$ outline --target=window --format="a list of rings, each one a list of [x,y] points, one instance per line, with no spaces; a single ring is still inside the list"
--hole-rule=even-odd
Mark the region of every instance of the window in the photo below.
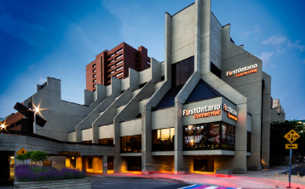
[[[115,64],[116,66],[121,64],[122,62],[123,64],[123,60],[120,61]]]
[[[235,127],[226,123],[222,122],[215,122],[213,123],[207,123],[195,125],[191,125],[185,126],[183,128],[183,150],[211,150],[216,149],[235,150]]]
[[[96,71],[96,69],[94,69],[93,72],[94,74]]]
[[[116,60],[121,59],[119,58],[123,57],[123,54],[122,54],[118,56],[114,59]]]
[[[93,64],[92,68],[93,66],[93,68],[96,67],[96,64]]]
[[[93,82],[94,84],[96,81],[96,79],[94,79]]]
[[[96,84],[94,84],[93,87],[94,89],[96,86]]]
[[[115,70],[116,71],[118,71],[123,69],[123,66],[120,67]]]
[[[88,144],[92,144],[92,140],[87,140],[89,141],[82,141],[82,143]]]
[[[251,152],[251,132],[247,131],[247,152]]]
[[[119,50],[114,53],[117,54],[123,51],[123,48],[119,49]]]
[[[176,63],[172,65],[172,70],[173,72],[172,77],[173,85],[176,86],[183,85],[188,79],[192,74],[194,71],[194,58],[193,56],[191,57]]]
[[[115,71],[111,71],[110,74],[113,74],[114,72]]]
[[[121,77],[119,76],[123,75],[123,72],[122,72],[118,74],[116,74],[116,77]]]
[[[133,136],[127,136],[121,137],[121,152],[141,152],[141,135],[137,135]]]
[[[168,129],[164,129],[156,130],[152,131],[152,151],[173,151],[174,149],[174,144],[175,128],[166,128]]]
[[[113,138],[107,138],[103,139],[99,139],[99,142],[100,144],[113,145]]]
[[[93,77],[94,79],[96,76],[96,74],[94,74]]]
[[[92,158],[88,158],[88,169],[93,169],[93,159]]]
[[[211,67],[211,72],[217,76],[217,77],[221,78],[221,70],[217,67],[211,62],[211,66],[210,69]]]
[[[222,133],[221,137],[222,139],[222,143],[221,145],[222,149],[233,150],[235,149],[235,127],[231,125],[224,123],[222,123]]]

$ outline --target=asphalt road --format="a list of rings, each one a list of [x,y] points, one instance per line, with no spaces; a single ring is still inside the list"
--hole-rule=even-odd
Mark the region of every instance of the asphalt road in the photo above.
[[[112,188],[121,189],[141,189],[145,188],[146,189],[176,189],[181,187],[190,186],[190,184],[184,183],[180,181],[176,181],[160,179],[156,179],[136,178],[123,178],[103,177],[89,177],[89,178],[92,182],[92,189],[114,189]]]
[[[305,164],[303,163],[301,164],[297,167],[291,170],[291,174],[293,175],[297,175],[298,171],[300,173],[298,174],[302,177],[305,176]],[[287,174],[287,172],[286,172],[282,174]]]

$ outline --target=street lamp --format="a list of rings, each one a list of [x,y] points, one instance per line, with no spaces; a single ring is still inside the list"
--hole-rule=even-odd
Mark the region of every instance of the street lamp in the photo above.
[[[5,129],[6,130],[7,125],[5,124],[6,122],[5,120],[2,124],[0,121],[1,125],[0,128],[1,126],[1,130]]]
[[[43,110],[39,108],[40,106],[40,102],[37,107],[33,104],[34,107],[32,111],[34,111],[34,134],[36,134],[36,115],[38,112],[41,116],[40,111],[41,110]]]

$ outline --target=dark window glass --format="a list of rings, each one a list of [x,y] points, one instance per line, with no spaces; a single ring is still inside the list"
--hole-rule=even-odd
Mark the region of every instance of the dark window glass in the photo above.
[[[217,77],[221,78],[221,70],[217,67],[211,62],[211,72],[217,76]]]
[[[235,127],[231,125],[224,123],[222,123],[222,140],[221,147],[222,149],[233,150],[235,149]]]
[[[216,149],[220,149],[220,122],[216,122],[216,123],[203,124],[193,125],[184,126],[183,129],[183,149],[186,150],[195,150]]]
[[[91,144],[92,144],[92,140],[87,140],[89,141],[82,141],[82,143]]]
[[[113,145],[113,138],[108,138],[104,139],[99,139],[99,143],[102,144]]]
[[[187,59],[185,60],[184,60],[180,63],[181,65],[180,75],[181,81],[180,79],[181,84],[180,82],[181,85],[185,83],[186,83],[186,82],[188,79],[190,75],[189,74],[189,66],[190,68],[189,60]]]
[[[196,101],[202,100],[210,98],[218,97],[222,95],[219,93],[205,82],[202,80],[200,80],[193,91],[192,92],[188,98],[185,103],[190,103]]]
[[[93,167],[93,160],[94,159],[90,158],[88,160],[88,169],[92,169]]]
[[[176,86],[183,85],[188,79],[192,74],[194,71],[194,58],[193,56],[191,57],[176,63],[172,65],[172,80],[173,86]]]
[[[174,69],[173,69],[175,77],[174,76],[175,80],[175,81],[172,82],[175,83],[176,87],[177,86],[181,85],[181,63],[179,63],[181,62],[177,63],[174,65]]]
[[[251,132],[247,132],[247,152],[251,152]]]
[[[173,128],[166,128],[168,129],[164,129],[156,130],[152,131],[152,140],[153,144],[152,149],[154,151],[173,151],[174,149],[174,143],[175,129]]]
[[[141,171],[141,157],[135,157],[127,159],[127,170],[130,171]]]
[[[121,137],[121,152],[141,152],[141,135],[137,135],[133,136],[127,136]]]
[[[189,71],[188,75],[191,76],[193,74],[194,70],[194,57],[190,57],[189,60]]]

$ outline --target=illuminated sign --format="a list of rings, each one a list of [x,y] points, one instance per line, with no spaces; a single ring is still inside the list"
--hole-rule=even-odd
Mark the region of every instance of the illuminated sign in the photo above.
[[[236,121],[237,121],[237,111],[233,109],[225,104],[223,104],[223,110],[227,112],[227,117]]]
[[[213,105],[209,106],[199,107],[189,110],[183,110],[183,116],[186,116],[193,115],[193,116],[195,119],[207,117],[213,116],[220,115],[221,111],[221,107],[218,103],[217,105]]]
[[[244,68],[239,68],[232,71],[228,71],[226,72],[226,76],[230,76],[235,75],[235,77],[239,77],[253,73],[255,73],[259,70],[257,69],[258,65],[257,64],[253,64],[253,65],[242,67]]]

